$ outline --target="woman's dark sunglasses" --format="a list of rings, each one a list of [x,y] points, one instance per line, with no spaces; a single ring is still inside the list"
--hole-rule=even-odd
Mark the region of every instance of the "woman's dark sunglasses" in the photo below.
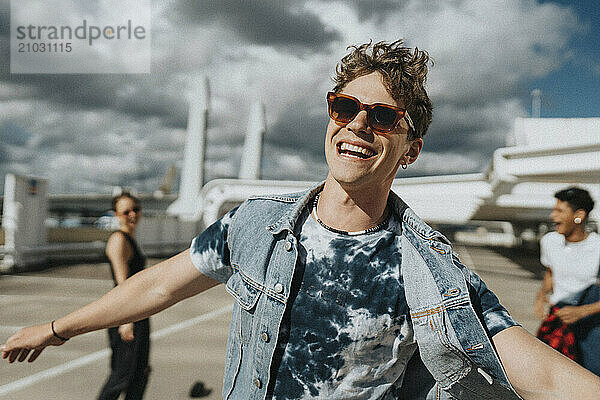
[[[135,206],[137,207],[134,207],[130,210],[123,211],[122,214],[128,216],[131,212],[140,213],[141,211],[141,207]]]
[[[376,133],[388,133],[394,130],[401,119],[405,119],[410,129],[414,130],[414,125],[409,115],[405,109],[390,105],[377,103],[373,104],[364,104],[354,97],[339,93],[329,92],[327,96],[329,116],[335,121],[346,124],[353,120],[360,111],[366,110],[368,126]]]

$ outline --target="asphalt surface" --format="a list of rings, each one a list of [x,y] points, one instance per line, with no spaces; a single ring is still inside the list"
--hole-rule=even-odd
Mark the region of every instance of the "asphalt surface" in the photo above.
[[[221,285],[193,298],[184,301],[152,317],[151,365],[152,371],[146,393],[145,399],[187,399],[193,382],[200,380],[213,392],[203,399],[220,399],[227,334],[231,313],[232,299]],[[71,340],[60,347],[47,348],[35,363],[19,363],[9,364],[4,360],[0,360],[0,399],[23,400],[46,400],[57,399],[72,400],[95,399],[108,374],[110,355],[106,331],[85,334]],[[0,344],[21,327],[50,321],[94,300],[113,287],[108,263],[71,265],[34,273],[0,276]],[[533,334],[539,325],[532,313],[533,300],[540,284],[541,268],[534,252],[478,247],[455,246],[462,260],[480,275],[514,317]],[[150,260],[151,264],[161,260]]]

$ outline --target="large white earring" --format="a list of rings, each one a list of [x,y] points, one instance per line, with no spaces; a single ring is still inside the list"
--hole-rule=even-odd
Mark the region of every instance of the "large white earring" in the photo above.
[[[581,224],[582,220],[580,217],[575,217],[574,219],[574,223],[577,224]]]

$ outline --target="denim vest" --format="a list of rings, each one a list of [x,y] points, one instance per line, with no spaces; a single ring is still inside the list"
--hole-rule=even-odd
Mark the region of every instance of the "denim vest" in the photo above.
[[[471,303],[465,276],[446,238],[426,225],[391,191],[389,203],[402,221],[402,226],[393,227],[402,237],[402,275],[404,280],[405,294],[410,311],[421,360],[435,380],[435,386],[428,390],[427,399],[520,399],[510,385],[489,338]],[[316,193],[322,189],[322,185],[312,190],[294,194],[253,197],[239,207],[231,222],[227,237],[233,274],[226,283],[226,289],[235,299],[227,346],[223,399],[264,399],[270,380],[270,372],[283,315],[287,304],[298,255],[298,239],[294,234],[298,217]],[[410,399],[419,398],[408,393]]]

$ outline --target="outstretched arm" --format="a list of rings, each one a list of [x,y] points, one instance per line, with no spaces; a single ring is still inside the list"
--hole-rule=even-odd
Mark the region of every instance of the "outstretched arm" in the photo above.
[[[572,399],[597,399],[600,392],[600,378],[585,369],[531,335],[521,327],[513,326],[502,331],[494,336],[493,340],[509,380],[519,395],[527,400]]]
[[[200,273],[194,266],[190,258],[189,249],[171,258],[136,274],[94,302],[77,310],[70,314],[55,321],[54,328],[59,336],[67,339],[77,335],[96,330],[116,326],[146,318],[186,298],[202,292],[218,284],[218,282]],[[45,324],[25,328],[9,338],[1,348],[3,358],[12,363],[16,360],[23,362],[29,355],[29,362],[34,361],[48,345],[60,345],[65,343],[53,335],[50,322]]]

